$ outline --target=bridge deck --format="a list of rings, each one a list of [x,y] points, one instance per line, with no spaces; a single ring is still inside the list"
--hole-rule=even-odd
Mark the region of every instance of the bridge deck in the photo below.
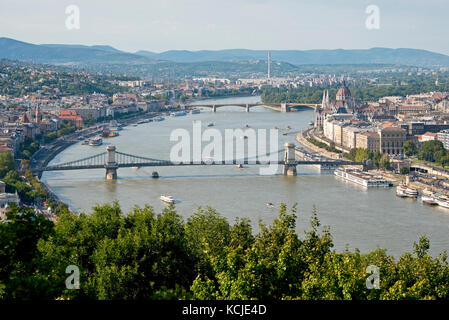
[[[249,165],[285,165],[285,161],[258,161],[260,160],[253,161],[249,160],[245,161],[232,160],[228,161],[222,160],[224,161],[216,161],[210,162],[206,161],[196,162],[184,162],[177,163],[169,161],[138,163],[129,163],[117,164],[117,168],[136,167],[147,167],[170,166],[220,166],[244,164]],[[38,168],[36,171],[40,172],[47,171],[81,170],[86,169],[104,169],[106,165],[77,165],[61,166],[55,165],[43,168]],[[345,161],[315,161],[299,160],[301,161],[289,162],[286,164],[303,165],[314,165],[318,164],[327,165],[362,165],[362,163]]]

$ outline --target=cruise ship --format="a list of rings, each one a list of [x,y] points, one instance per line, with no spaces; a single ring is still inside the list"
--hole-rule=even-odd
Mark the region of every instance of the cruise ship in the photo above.
[[[386,180],[381,176],[377,176],[370,173],[361,171],[357,169],[345,168],[340,168],[334,171],[334,175],[335,175],[346,180],[368,188],[379,187],[390,187],[393,185],[391,181]]]
[[[396,195],[399,197],[406,198],[404,197],[411,198],[417,198],[418,196],[419,195],[417,190],[413,188],[411,188],[403,184],[401,184],[397,186],[396,191]]]
[[[161,195],[160,198],[160,200],[166,203],[174,203],[175,201],[172,196],[168,195]]]
[[[88,144],[91,146],[98,146],[102,145],[103,141],[101,137],[94,137],[96,138],[90,139]]]

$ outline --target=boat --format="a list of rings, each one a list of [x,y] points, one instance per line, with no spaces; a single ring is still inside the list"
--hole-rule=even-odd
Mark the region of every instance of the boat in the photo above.
[[[244,126],[247,128],[251,127],[247,124]]]
[[[115,137],[119,135],[119,132],[115,131],[113,131],[109,133],[108,137]]]
[[[243,139],[248,139],[248,136],[244,135],[239,138]]]
[[[334,175],[343,179],[357,184],[368,188],[377,187],[392,187],[392,181],[386,180],[381,176],[377,176],[367,172],[361,171],[359,169],[345,168],[340,168],[334,171]]]
[[[101,137],[109,137],[109,135],[111,132],[108,128],[104,128],[101,135],[103,136]]]
[[[192,109],[190,112],[190,114],[199,114],[200,113],[200,109]]]
[[[152,120],[155,122],[159,122],[165,120],[165,118],[163,117],[158,116],[160,117],[156,117]]]
[[[152,178],[159,178],[159,175],[157,171],[153,171],[152,174]]]
[[[101,137],[96,137],[94,138],[89,140],[88,144],[90,145],[88,146],[98,146],[102,145],[103,141]]]
[[[307,124],[309,124],[309,126],[313,126],[315,124],[311,121]]]
[[[409,187],[404,184],[401,184],[397,186],[396,191],[396,195],[399,197],[417,198],[418,196],[419,195],[417,190],[413,188]]]
[[[213,122],[209,122],[207,125],[207,127],[211,127],[215,125]]]
[[[268,207],[274,207],[273,203],[270,202],[266,204]]]
[[[421,198],[423,204],[432,205],[430,206],[438,205],[438,203],[435,197],[428,195],[423,195]]]
[[[80,144],[84,145],[88,145],[89,144],[89,140],[85,140]]]
[[[441,195],[436,198],[437,205],[445,208],[449,208],[449,197],[446,195]]]
[[[241,164],[236,165],[237,168],[243,168],[243,165]]]
[[[274,126],[273,129],[278,129],[278,126]]]
[[[180,116],[185,116],[187,113],[183,111],[177,111],[179,112],[174,112],[170,113],[170,115],[175,117]]]
[[[172,196],[168,195],[161,195],[160,198],[160,200],[166,203],[167,203],[171,204],[175,202],[175,201]]]

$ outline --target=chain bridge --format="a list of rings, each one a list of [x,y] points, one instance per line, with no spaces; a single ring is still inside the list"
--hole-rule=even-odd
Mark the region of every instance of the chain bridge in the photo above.
[[[240,164],[257,165],[283,165],[283,175],[296,175],[296,165],[303,165],[317,164],[330,165],[341,165],[346,164],[361,165],[362,163],[351,162],[338,160],[322,160],[318,161],[296,160],[294,149],[296,147],[291,143],[285,143],[285,148],[266,155],[266,158],[271,154],[284,152],[284,159],[279,161],[259,160],[256,158],[248,158],[237,160],[222,160],[220,161],[210,160],[179,162],[175,162],[167,160],[163,160],[123,153],[116,150],[116,147],[111,145],[106,148],[106,152],[76,160],[52,165],[35,169],[37,173],[48,171],[75,170],[90,169],[106,169],[106,180],[113,180],[117,179],[117,168],[134,167],[183,166],[201,165],[203,166],[220,165],[236,165]]]

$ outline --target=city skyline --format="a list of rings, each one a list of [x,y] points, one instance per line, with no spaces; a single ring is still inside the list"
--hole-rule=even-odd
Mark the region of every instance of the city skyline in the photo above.
[[[136,0],[129,2],[126,7],[121,4],[102,1],[90,2],[82,0],[76,2],[45,0],[32,2],[5,0],[0,5],[0,20],[1,36],[38,44],[50,43],[94,45],[110,45],[120,50],[131,52],[142,50],[161,52],[169,50],[216,50],[240,48],[258,50],[362,49],[379,47],[423,49],[449,55],[449,45],[441,40],[449,25],[443,14],[448,4],[441,0],[423,2],[398,0],[393,3],[385,1],[318,1],[309,3],[286,0],[280,3],[270,0],[229,1],[225,3],[201,0],[189,1],[174,0],[148,3]],[[80,11],[80,29],[68,30],[65,23],[68,16],[65,12],[68,5],[77,5]],[[379,28],[368,29],[365,22],[370,15],[367,11],[367,6],[375,5],[379,10]]]

